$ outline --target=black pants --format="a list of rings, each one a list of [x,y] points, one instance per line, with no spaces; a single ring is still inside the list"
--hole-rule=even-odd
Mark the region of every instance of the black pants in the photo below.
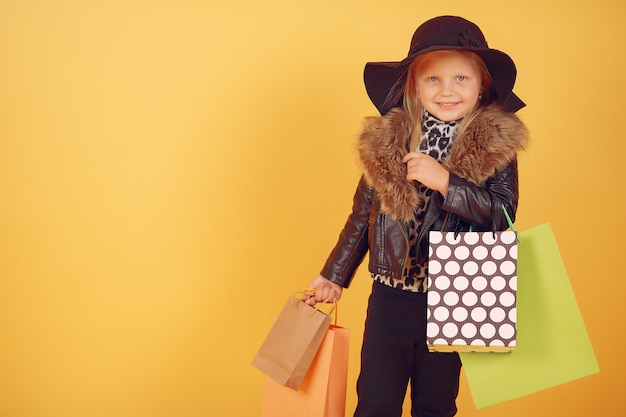
[[[410,382],[413,417],[442,417],[453,416],[457,413],[455,401],[458,393],[461,363],[457,353],[429,353],[426,343],[426,294],[399,290],[374,282],[369,301],[361,357],[361,369],[357,384],[358,402],[354,417],[400,417],[407,387]]]

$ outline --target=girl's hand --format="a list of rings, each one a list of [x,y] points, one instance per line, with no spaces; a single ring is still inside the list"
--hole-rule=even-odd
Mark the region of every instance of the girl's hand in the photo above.
[[[409,152],[403,159],[403,163],[407,163],[407,179],[410,181],[418,181],[431,189],[438,191],[445,197],[448,189],[450,174],[444,167],[431,156],[418,152]]]
[[[329,302],[338,301],[341,297],[343,288],[320,275],[318,275],[311,283],[308,288],[316,290],[314,294],[306,293],[304,294],[309,296],[303,299],[305,303],[313,306],[318,302]]]

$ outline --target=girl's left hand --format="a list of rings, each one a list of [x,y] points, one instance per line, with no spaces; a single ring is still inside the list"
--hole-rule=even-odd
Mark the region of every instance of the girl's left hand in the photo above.
[[[431,189],[438,191],[445,197],[449,183],[450,173],[438,162],[431,156],[418,152],[409,152],[403,159],[403,163],[407,164],[407,180],[412,181],[418,181]]]

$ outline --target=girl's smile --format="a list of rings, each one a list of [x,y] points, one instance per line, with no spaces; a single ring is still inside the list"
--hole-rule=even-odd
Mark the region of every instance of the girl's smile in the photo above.
[[[455,103],[439,102],[441,103],[436,103],[443,108],[450,108],[457,105],[459,103]]]

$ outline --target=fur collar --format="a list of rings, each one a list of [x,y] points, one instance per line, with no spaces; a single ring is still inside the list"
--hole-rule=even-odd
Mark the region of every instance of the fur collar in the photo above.
[[[381,200],[381,210],[396,219],[407,220],[412,217],[413,210],[420,202],[422,197],[418,194],[416,186],[406,179],[406,168],[401,160],[408,151],[410,136],[413,127],[409,117],[402,108],[395,108],[383,116],[370,117],[365,120],[364,127],[359,139],[357,148],[364,172],[364,177],[368,184],[374,188]],[[495,104],[484,108],[454,141],[449,155],[441,164],[452,173],[477,185],[482,185],[498,170],[503,168],[515,158],[518,151],[526,147],[528,140],[528,133],[522,122],[512,113],[505,111]]]

